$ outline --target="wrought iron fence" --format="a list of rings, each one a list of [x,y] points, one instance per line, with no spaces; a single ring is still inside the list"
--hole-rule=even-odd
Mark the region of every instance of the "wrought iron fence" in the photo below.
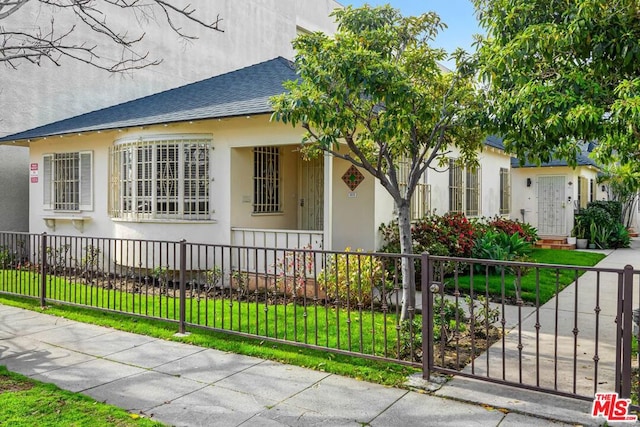
[[[630,397],[632,372],[632,341],[631,312],[639,287],[638,273],[630,266],[618,269],[479,260],[432,256],[423,256],[423,301],[425,322],[432,322],[434,326],[426,325],[424,341],[442,344],[430,352],[425,343],[424,373],[427,378],[433,371],[464,376],[593,401],[594,393],[616,391],[622,396]],[[463,307],[470,314],[465,322],[459,322]],[[440,327],[449,329],[437,337],[432,334]],[[453,357],[445,351],[447,347],[451,348]],[[476,357],[463,358],[468,352]],[[449,306],[439,303],[440,299],[448,302]]]
[[[640,332],[632,333],[632,309],[637,306],[640,273],[631,268],[611,269],[467,259],[436,256],[324,251],[310,249],[268,248],[157,241],[10,233],[0,233],[0,293],[38,298],[43,306],[49,302],[79,305],[110,311],[176,322],[180,332],[197,327],[375,359],[390,360],[423,368],[426,379],[434,372],[467,376],[489,381],[591,400],[595,392],[616,391],[625,397],[640,390],[632,358],[634,339],[640,339]],[[412,321],[401,321],[402,289],[401,260],[414,261],[422,293],[408,313],[416,313]]]

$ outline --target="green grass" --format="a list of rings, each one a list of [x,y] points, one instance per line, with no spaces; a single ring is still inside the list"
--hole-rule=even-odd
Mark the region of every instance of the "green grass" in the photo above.
[[[119,427],[136,426],[162,426],[163,424],[129,413],[119,408],[98,402],[86,396],[65,391],[52,384],[44,384],[14,373],[9,372],[4,366],[0,366],[0,425],[13,426],[72,426],[115,426]]]
[[[377,383],[389,386],[402,386],[409,375],[420,371],[419,369],[397,363],[374,360],[272,342],[259,338],[252,338],[192,327],[188,328],[191,335],[184,337],[176,337],[177,327],[176,323],[160,320],[143,318],[129,315],[94,310],[87,308],[50,303],[44,312],[48,314],[134,333],[146,335],[168,340],[182,342],[209,348],[266,359]],[[0,295],[0,303],[37,311],[41,311],[37,300],[5,295]]]
[[[500,298],[504,294],[505,298],[516,299],[516,290],[519,286],[521,300],[531,303],[536,303],[537,286],[539,286],[539,304],[543,304],[583,274],[585,270],[541,268],[537,270],[539,277],[537,277],[536,270],[531,269],[522,276],[518,287],[517,279],[515,275],[505,271],[504,280],[501,274],[495,273],[487,275],[484,270],[474,272],[473,277],[468,273],[458,276],[458,287],[462,292],[469,293],[472,281],[474,293],[483,295],[487,293],[491,296]],[[606,256],[599,253],[546,249],[533,249],[531,256],[531,262],[547,264],[574,266],[593,266]],[[445,282],[445,290],[451,290],[454,285],[454,278],[447,278]],[[539,279],[539,285],[536,284]]]
[[[240,301],[227,298],[222,299],[188,298],[186,302],[186,322],[195,325],[255,335],[261,337],[285,340],[299,343],[319,345],[328,348],[393,358],[397,351],[397,316],[369,310],[353,311],[325,306],[308,301],[307,308],[300,304],[269,304]],[[138,294],[88,285],[62,277],[49,275],[47,282],[47,301],[55,300],[103,308],[125,313],[138,314],[175,321],[179,318],[179,301],[172,296]],[[39,296],[40,274],[28,271],[0,270],[0,290],[28,296]]]

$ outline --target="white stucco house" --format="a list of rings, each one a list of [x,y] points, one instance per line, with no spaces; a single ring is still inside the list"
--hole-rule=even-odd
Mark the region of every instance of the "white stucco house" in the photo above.
[[[175,17],[175,24],[196,39],[187,40],[170,31],[160,15],[157,22],[109,5],[100,6],[106,13],[105,18],[113,27],[127,32],[132,37],[145,33],[145,37],[136,48],[140,53],[149,52],[149,57],[163,60],[159,65],[121,74],[110,74],[89,65],[63,58],[60,66],[43,60],[39,66],[16,62],[17,68],[6,67],[0,75],[0,102],[4,108],[0,123],[0,137],[141,97],[233,70],[278,56],[293,58],[292,40],[298,33],[306,31],[322,31],[329,34],[335,31],[336,25],[329,13],[342,5],[333,0],[222,0],[214,2],[207,0],[192,0],[190,5],[195,11],[194,16],[211,23],[218,15],[222,19],[220,27],[224,32],[208,30]],[[10,145],[0,146],[0,177],[3,183],[0,196],[5,201],[0,208],[0,231],[25,231],[29,229],[28,194],[35,186],[29,184],[30,165],[28,149]],[[2,20],[4,32],[43,28],[48,31],[54,18],[56,28],[63,34],[74,25],[78,26],[69,41],[97,47],[95,52],[103,58],[119,58],[122,52],[108,41],[108,37],[87,30],[69,10],[45,5],[40,2],[26,2],[12,15]]]
[[[513,185],[512,202],[514,209],[512,213],[512,218],[526,221],[538,229],[538,234],[543,237],[562,238],[569,236],[573,227],[575,213],[581,208],[585,208],[589,202],[597,200],[609,200],[606,185],[598,183],[598,175],[600,168],[594,160],[589,157],[589,152],[586,150],[576,158],[576,168],[570,167],[566,161],[557,159],[538,165],[527,163],[521,165],[517,159],[512,159],[512,177]]]
[[[104,237],[154,239],[254,246],[306,247],[341,250],[348,246],[372,250],[380,248],[378,226],[393,219],[393,204],[390,197],[374,178],[343,160],[327,156],[304,162],[299,151],[302,130],[270,120],[272,110],[269,98],[283,91],[282,82],[297,78],[291,62],[283,57],[274,59],[198,82],[0,138],[0,143],[29,147],[31,171],[29,230],[34,233]],[[481,167],[473,171],[454,167],[441,172],[430,171],[413,201],[416,216],[432,209],[442,213],[453,210],[472,216],[509,215],[509,158],[496,141],[489,139],[480,155]]]

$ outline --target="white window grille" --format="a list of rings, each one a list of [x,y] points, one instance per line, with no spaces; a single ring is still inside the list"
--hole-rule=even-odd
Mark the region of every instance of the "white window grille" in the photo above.
[[[510,177],[509,168],[500,168],[500,208],[499,210],[500,214],[510,214],[511,208],[511,196]]]
[[[47,154],[43,156],[43,201],[44,209],[59,211],[84,211],[93,209],[92,182],[92,152],[70,152],[64,153]]]
[[[254,147],[254,172],[253,176],[254,188],[253,213],[277,213],[282,211],[281,200],[281,188],[280,151],[279,147]]]
[[[430,209],[430,186],[424,182],[424,178],[416,184],[410,203],[410,211],[411,221],[423,218]],[[411,162],[405,157],[403,157],[398,160],[398,166],[397,173],[399,189],[402,195],[406,191],[410,172]]]
[[[463,170],[461,166],[457,164],[455,159],[449,159],[449,212],[462,213],[463,209]]]
[[[172,219],[207,220],[211,218],[210,199],[210,152],[212,148],[210,137],[185,136],[181,137],[117,142],[111,151],[111,168],[110,215],[115,218],[132,219]]]

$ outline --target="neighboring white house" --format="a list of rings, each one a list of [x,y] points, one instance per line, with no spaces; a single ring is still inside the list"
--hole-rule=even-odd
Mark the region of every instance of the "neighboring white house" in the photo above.
[[[554,160],[539,166],[527,163],[520,165],[517,159],[512,159],[512,203],[513,207],[512,218],[525,221],[536,227],[540,236],[563,237],[570,235],[573,225],[575,212],[581,208],[585,208],[590,201],[601,200],[608,200],[606,185],[598,184],[597,179],[600,168],[589,156],[586,150],[577,157],[575,168],[569,166],[565,160]]]

